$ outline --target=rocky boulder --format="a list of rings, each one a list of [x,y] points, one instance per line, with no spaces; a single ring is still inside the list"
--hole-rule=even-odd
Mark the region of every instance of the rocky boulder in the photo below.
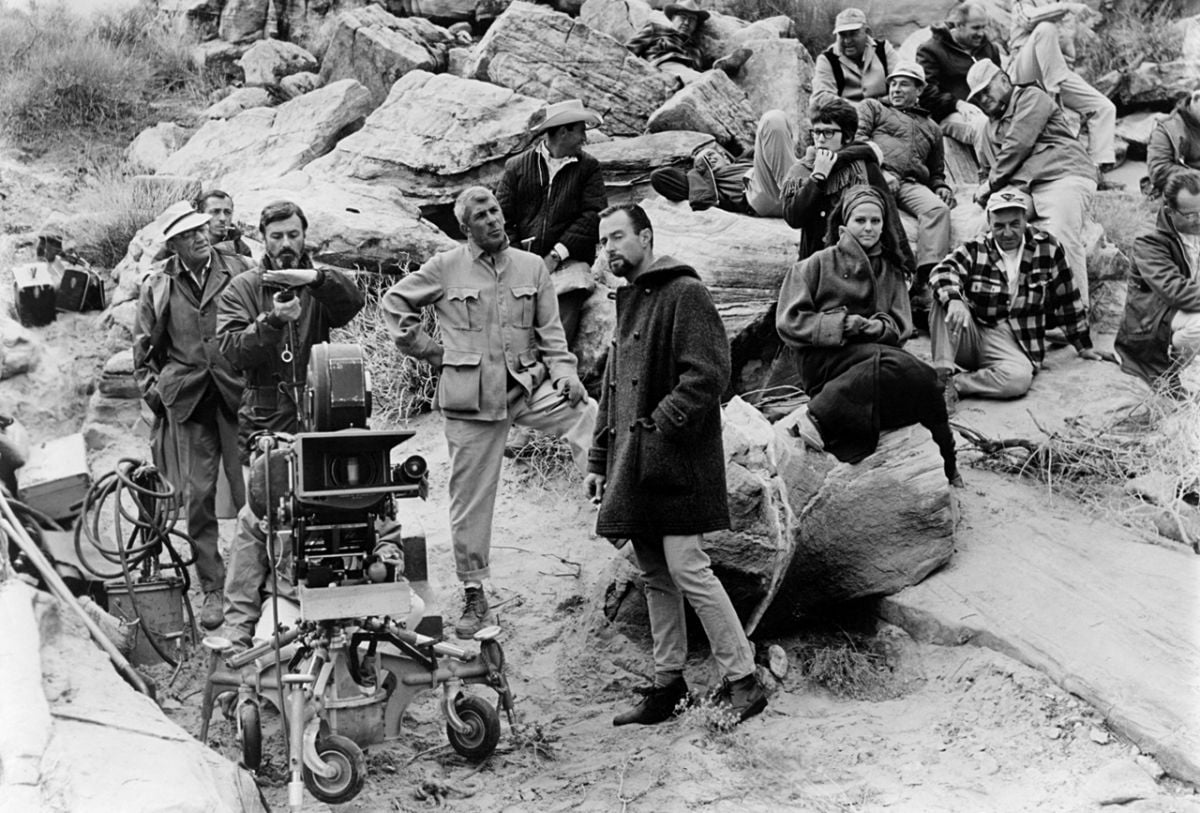
[[[795,39],[751,39],[744,44],[752,50],[752,54],[733,80],[746,94],[751,112],[756,120],[769,110],[776,109],[784,111],[788,120],[798,128],[808,129],[808,101],[811,91],[813,60],[803,45]]]
[[[0,777],[0,796],[10,810],[106,810],[118,799],[120,809],[131,813],[170,810],[180,813],[258,813],[266,810],[251,773],[234,765],[168,719],[155,703],[126,685],[75,615],[54,599],[14,578],[0,584],[0,637],[6,642],[1,656],[5,664],[0,683],[7,701],[0,705],[7,726],[0,739],[6,769]]]
[[[652,8],[645,0],[585,0],[580,10],[579,20],[595,31],[607,34],[623,44],[627,41],[648,22],[652,21],[667,24],[668,20],[663,12]]]
[[[322,83],[319,74],[307,70],[284,77],[280,83],[280,90],[285,99],[290,100],[321,87]]]
[[[185,144],[189,136],[188,131],[173,122],[161,122],[140,132],[132,141],[126,151],[126,159],[131,166],[137,170],[154,173],[162,168],[169,156]]]
[[[720,144],[737,154],[753,148],[757,121],[745,93],[721,70],[709,70],[677,92],[651,115],[647,123],[647,131],[652,133],[673,130],[688,130],[712,134]]]
[[[42,340],[31,330],[23,326],[17,321],[6,316],[0,316],[0,380],[6,379],[35,370],[40,360],[43,350]]]
[[[605,142],[587,145],[586,150],[599,161],[602,167],[610,203],[631,200],[638,196],[636,192],[648,189],[649,175],[653,170],[668,166],[690,167],[693,155],[700,147],[715,143],[714,137],[707,133],[671,130],[630,138],[618,138]]]
[[[422,17],[450,21],[466,21],[491,19],[501,12],[506,4],[503,0],[383,0],[382,4],[387,11],[397,16]]]
[[[232,43],[246,43],[261,39],[265,36],[271,0],[226,0],[221,13],[218,31],[221,40]]]
[[[430,222],[422,218],[419,209],[390,184],[366,184],[299,171],[291,173],[269,184],[238,193],[234,222],[248,234],[256,233],[259,213],[266,204],[279,199],[293,200],[301,205],[309,221],[307,243],[316,258],[332,265],[369,270],[404,267],[407,261],[421,262],[438,252],[458,245]]]
[[[156,5],[160,14],[166,18],[172,31],[181,38],[199,42],[212,40],[218,37],[219,21],[224,0],[158,0]]]
[[[715,11],[700,29],[697,39],[698,44],[703,54],[710,60],[714,60],[730,53],[738,47],[751,45],[752,41],[791,36],[793,28],[792,20],[784,15],[770,17],[751,23],[734,16]]]
[[[529,144],[528,119],[545,104],[494,84],[416,70],[396,81],[387,100],[370,115],[360,130],[342,139],[328,155],[310,164],[310,172],[336,182],[343,179],[389,185],[420,203],[449,203],[464,188],[472,184],[495,185],[506,159]]]
[[[550,103],[576,97],[605,116],[604,131],[614,135],[640,135],[652,113],[672,96],[680,81],[630,54],[621,43],[566,15],[522,0],[516,0],[495,22],[477,46],[471,76]]]
[[[339,13],[334,31],[321,68],[321,78],[325,83],[346,78],[355,78],[369,89],[376,104],[381,104],[387,97],[395,81],[410,71],[421,70],[436,73],[446,70],[448,50],[455,41],[448,31],[420,17],[398,18],[376,5]]]
[[[1189,93],[1200,83],[1200,61],[1178,60],[1169,62],[1158,63],[1146,62],[1123,74],[1124,81],[1118,92],[1116,99],[1118,105],[1131,106],[1173,103]]]
[[[202,114],[206,119],[230,119],[247,110],[268,107],[273,103],[271,95],[264,87],[244,87],[235,90],[231,93],[208,107]]]
[[[1158,123],[1169,114],[1159,112],[1138,112],[1117,119],[1115,131],[1116,135],[1128,144],[1130,157],[1139,158],[1145,158],[1147,145]]]
[[[239,64],[243,70],[246,84],[250,86],[275,87],[284,77],[304,71],[315,71],[318,67],[317,59],[308,51],[298,45],[280,40],[260,40],[250,47],[239,59]]]
[[[254,108],[225,121],[215,120],[207,123],[178,151],[167,160],[163,171],[203,178],[209,183],[232,191],[259,187],[305,165],[330,150],[345,133],[360,123],[373,106],[369,91],[355,80],[346,78],[273,108]]]
[[[133,376],[134,367],[133,352],[131,348],[119,352],[110,357],[103,367],[97,383],[97,389],[101,394],[113,398],[138,399],[141,395]]]

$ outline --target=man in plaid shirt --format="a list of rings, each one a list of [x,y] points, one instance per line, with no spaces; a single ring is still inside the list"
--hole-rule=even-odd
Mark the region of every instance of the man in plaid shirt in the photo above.
[[[1050,234],[1028,227],[1029,196],[1015,186],[993,193],[986,204],[989,232],[958,247],[932,270],[930,279],[933,301],[930,323],[933,363],[945,385],[948,403],[959,395],[992,398],[1017,398],[1027,393],[1045,355],[1045,330],[1059,326],[1083,359],[1117,361],[1114,354],[1093,349],[1086,315],[1060,243]],[[956,365],[966,371],[955,374]]]

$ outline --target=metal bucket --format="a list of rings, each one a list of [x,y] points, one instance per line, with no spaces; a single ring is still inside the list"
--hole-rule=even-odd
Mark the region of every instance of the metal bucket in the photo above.
[[[182,656],[185,646],[191,642],[187,634],[183,605],[184,589],[183,580],[178,577],[164,577],[134,584],[132,597],[124,580],[106,582],[110,613],[124,621],[135,621],[140,617],[163,650],[173,657]],[[145,628],[140,624],[134,627],[134,645],[130,659],[136,666],[149,666],[164,662],[147,637]]]

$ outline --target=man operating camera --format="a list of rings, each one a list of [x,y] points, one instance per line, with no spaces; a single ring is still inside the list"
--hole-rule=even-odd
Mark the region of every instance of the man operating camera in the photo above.
[[[242,467],[250,463],[250,436],[263,431],[293,433],[298,431],[300,395],[313,345],[328,341],[331,329],[348,324],[364,305],[365,299],[350,277],[335,269],[315,267],[304,244],[308,222],[299,206],[286,200],[268,204],[261,213],[259,226],[266,250],[261,266],[247,271],[230,282],[220,301],[217,329],[221,352],[246,377],[237,421]],[[247,645],[261,611],[260,591],[268,575],[265,537],[248,505],[239,512],[237,532],[230,549],[225,588],[225,631],[235,645]]]

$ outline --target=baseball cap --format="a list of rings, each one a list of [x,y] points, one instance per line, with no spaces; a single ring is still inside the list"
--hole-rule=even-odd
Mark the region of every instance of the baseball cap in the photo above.
[[[976,95],[987,88],[995,76],[1002,71],[996,64],[989,59],[983,59],[975,62],[969,70],[967,76],[968,92],[967,101],[971,101]]]
[[[833,32],[834,34],[861,29],[867,25],[867,18],[865,14],[861,9],[851,7],[843,10],[836,16]]]
[[[1028,212],[1030,207],[1030,199],[1027,193],[1018,187],[1010,186],[990,194],[984,210],[989,213],[995,211],[1019,208]]]

